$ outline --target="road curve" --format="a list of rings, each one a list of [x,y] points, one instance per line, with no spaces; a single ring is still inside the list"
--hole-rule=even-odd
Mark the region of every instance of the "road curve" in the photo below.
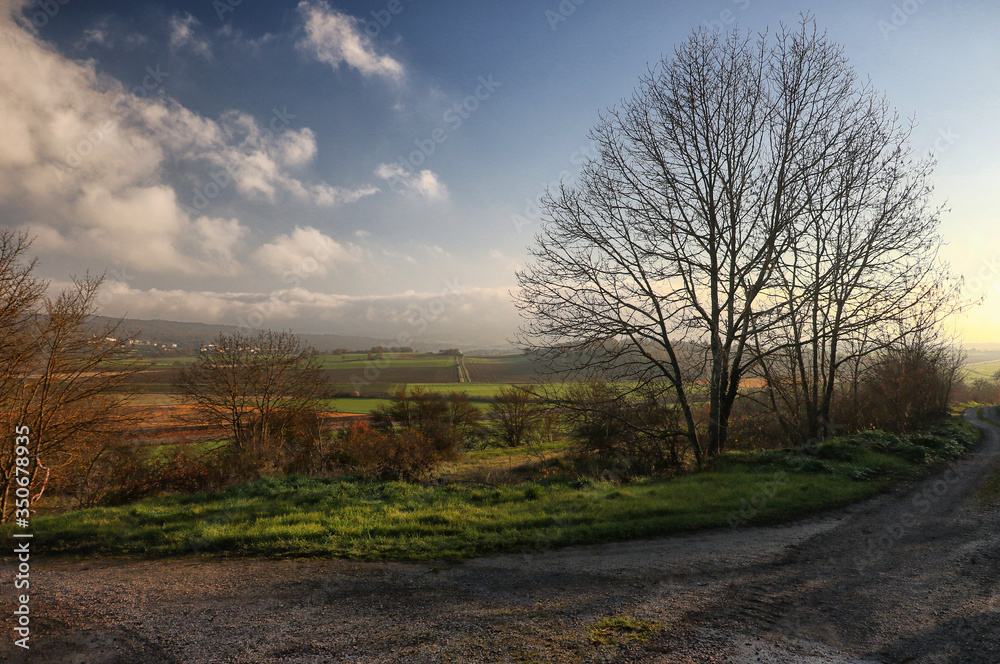
[[[4,633],[0,653],[6,661],[77,663],[284,662],[621,662],[984,663],[1000,663],[1000,505],[983,506],[974,494],[1000,456],[1000,432],[965,415],[985,432],[982,442],[967,456],[920,481],[836,512],[784,526],[712,531],[640,541],[478,559],[455,565],[296,560],[45,561],[34,560],[31,659],[12,645],[11,582],[4,582]],[[653,626],[642,640],[622,635],[603,644],[590,641],[595,621],[623,614]],[[8,557],[0,567],[4,579],[11,579],[13,566]]]

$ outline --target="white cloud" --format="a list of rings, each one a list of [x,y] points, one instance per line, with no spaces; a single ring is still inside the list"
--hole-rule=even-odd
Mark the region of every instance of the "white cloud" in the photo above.
[[[440,259],[452,257],[450,253],[438,245],[425,245],[424,248],[425,252],[433,259],[439,260]]]
[[[172,51],[187,49],[198,55],[210,60],[212,56],[210,44],[207,39],[196,34],[195,28],[200,25],[199,21],[190,14],[183,16],[174,16],[170,18],[169,23],[170,34],[169,45]]]
[[[444,184],[439,181],[436,175],[431,170],[423,169],[416,177],[411,188],[420,195],[431,200],[443,200],[447,198],[448,194],[447,189]]]
[[[315,228],[308,227],[296,227],[292,233],[278,236],[271,242],[260,247],[254,254],[254,258],[262,265],[278,275],[295,274],[301,276],[314,275],[325,275],[331,267],[335,268],[347,263],[359,263],[365,259],[367,252],[353,244],[341,244]]]
[[[219,29],[214,33],[217,40],[224,40],[229,45],[240,49],[248,53],[255,55],[259,55],[262,46],[272,42],[276,39],[275,35],[271,33],[266,33],[256,39],[246,38],[242,31],[233,27],[231,23],[226,23],[223,27]]]
[[[407,171],[397,163],[388,164],[386,163],[382,163],[376,168],[375,173],[377,176],[383,179],[390,180],[395,178],[402,179],[408,175]]]
[[[103,313],[115,316],[124,315],[139,319],[160,318],[273,328],[291,328],[297,332],[329,332],[341,334],[361,334],[389,340],[404,340],[435,339],[464,340],[469,344],[502,343],[504,334],[516,328],[518,316],[505,288],[470,288],[454,282],[445,282],[437,289],[421,291],[411,290],[383,295],[346,295],[312,291],[302,287],[282,289],[271,292],[217,292],[175,289],[138,289],[120,281],[106,283]]]
[[[106,20],[96,27],[83,31],[83,37],[75,43],[76,48],[86,48],[91,44],[95,44],[107,48],[112,48],[114,44],[108,33]]]
[[[412,193],[431,201],[448,200],[448,188],[439,180],[437,175],[428,169],[422,170],[412,175],[398,163],[387,164],[383,163],[378,166],[375,171],[376,176],[389,182],[392,189],[401,194]]]
[[[379,191],[378,187],[367,186],[351,189],[322,185],[313,185],[307,188],[308,195],[315,204],[321,206],[333,206],[345,204],[353,202],[361,198],[375,193]]]
[[[494,248],[495,249],[490,249],[488,253],[489,257],[498,262],[503,264],[506,271],[511,272],[520,271],[523,267],[520,262],[506,255],[502,252]]]
[[[378,53],[371,39],[364,31],[360,20],[331,8],[325,0],[305,0],[299,3],[298,8],[305,21],[305,37],[298,42],[297,46],[320,62],[328,64],[335,69],[345,64],[356,69],[364,76],[378,76],[393,80],[400,80],[405,72],[402,64],[390,56]]]
[[[402,261],[413,266],[419,266],[419,262],[412,255],[386,249],[382,249],[382,254],[394,262]]]
[[[12,38],[0,40],[0,122],[6,133],[0,148],[0,201],[6,224],[27,228],[38,237],[35,249],[122,264],[144,273],[234,274],[239,271],[239,257],[248,232],[237,219],[221,219],[210,211],[208,196],[197,197],[211,186],[251,199],[275,203],[291,200],[324,206],[344,204],[377,191],[372,185],[351,189],[304,181],[291,173],[316,159],[315,135],[309,128],[291,129],[291,118],[283,109],[261,123],[244,113],[230,112],[214,120],[198,115],[160,92],[171,73],[150,66],[145,87],[134,94],[109,77],[97,75],[93,61],[76,62],[63,57],[15,21],[10,11],[0,13],[0,30]],[[171,170],[194,174],[193,184],[182,184],[166,179]]]

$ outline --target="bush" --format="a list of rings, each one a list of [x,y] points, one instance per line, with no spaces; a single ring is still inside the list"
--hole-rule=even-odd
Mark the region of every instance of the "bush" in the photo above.
[[[371,413],[375,428],[389,435],[395,435],[397,428],[409,432],[433,447],[441,457],[452,457],[459,447],[469,439],[478,436],[482,426],[479,412],[464,393],[452,393],[447,397],[418,388],[409,391],[405,388],[398,391],[388,405],[381,404]]]
[[[545,423],[545,415],[543,406],[529,391],[515,387],[505,387],[490,401],[490,413],[495,437],[505,447],[518,447],[531,442],[542,435]]]
[[[852,462],[857,460],[861,456],[861,451],[857,446],[843,440],[838,440],[821,444],[815,450],[815,455],[818,459],[847,462]]]
[[[185,445],[178,445],[168,456],[158,455],[152,448],[121,439],[109,443],[89,457],[81,457],[67,469],[65,477],[52,488],[69,498],[75,507],[82,508],[104,505],[111,506],[125,504],[144,498],[170,492],[196,492],[224,485],[224,472],[213,456],[194,453]]]
[[[438,448],[437,441],[412,429],[406,429],[389,431],[374,429],[362,422],[356,422],[332,442],[329,451],[329,459],[332,465],[341,469],[367,476],[391,480],[414,480],[420,478],[450,455]]]
[[[572,388],[564,406],[564,416],[569,425],[570,432],[577,442],[577,451],[584,461],[590,463],[592,473],[620,480],[668,474],[677,470],[682,464],[682,452],[686,437],[675,433],[681,429],[678,410],[668,401],[669,395],[655,388],[640,392],[615,384],[597,381],[578,384]]]

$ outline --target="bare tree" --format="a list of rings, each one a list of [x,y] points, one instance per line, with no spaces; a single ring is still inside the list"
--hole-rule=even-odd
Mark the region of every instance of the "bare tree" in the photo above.
[[[196,362],[179,375],[178,384],[184,393],[210,421],[224,428],[230,438],[230,449],[241,462],[264,463],[277,460],[264,458],[269,454],[277,454],[285,441],[287,430],[321,409],[330,392],[320,361],[312,350],[303,346],[295,335],[286,331],[261,330],[251,333],[240,331],[230,334],[221,334],[209,345],[200,351]]]
[[[823,438],[833,432],[833,403],[837,384],[845,378],[842,367],[899,344],[905,337],[929,332],[959,306],[957,283],[936,256],[940,241],[937,234],[940,211],[929,206],[931,158],[916,159],[908,145],[912,125],[904,127],[886,101],[864,85],[853,100],[859,111],[853,122],[830,138],[840,142],[806,185],[806,206],[785,254],[775,268],[775,291],[782,302],[780,325],[757,330],[756,351],[761,360],[754,369],[767,381],[766,398],[792,442]]]
[[[859,84],[840,47],[818,32],[806,17],[797,30],[782,29],[775,37],[698,32],[643,78],[635,94],[607,113],[591,133],[600,155],[585,164],[577,186],[562,186],[543,201],[547,220],[532,253],[535,262],[519,274],[517,302],[525,321],[519,339],[522,346],[547,358],[553,370],[596,373],[641,384],[663,382],[671,387],[689,445],[697,460],[725,449],[729,418],[744,376],[767,355],[800,343],[791,326],[798,304],[838,277],[824,269],[822,281],[797,271],[795,284],[786,289],[783,268],[793,260],[805,228],[818,222],[823,233],[829,224],[817,192],[836,200],[847,214],[860,195],[839,199],[831,170],[862,156],[852,134],[858,126],[885,125],[887,146],[905,141],[905,134],[893,133],[894,115],[872,116],[880,107],[870,89]],[[872,187],[889,186],[902,200],[885,213],[887,223],[922,211],[922,171],[891,159],[882,167],[850,174]],[[885,266],[885,255],[878,261],[849,268],[876,272]],[[785,293],[797,294],[790,311]],[[923,220],[922,229],[932,229],[934,220]],[[900,184],[909,178],[917,182],[912,188]]]
[[[852,415],[861,418],[860,427],[874,427],[895,431],[905,431],[947,411],[950,395],[964,364],[965,354],[937,329],[909,334],[898,342],[871,357],[858,389],[862,397],[857,413]]]
[[[129,337],[122,334],[120,321],[96,330],[90,323],[102,278],[85,277],[52,299],[44,297],[48,284],[33,275],[35,263],[25,258],[31,242],[26,235],[0,231],[0,351],[3,361],[0,370],[0,425],[4,432],[0,446],[0,516],[4,521],[28,508],[42,496],[51,482],[58,488],[59,481],[71,466],[90,463],[109,440],[119,440],[133,420],[124,408],[131,396],[123,386],[139,367],[128,358]],[[17,487],[28,488],[29,500],[14,495]],[[14,435],[27,430],[23,439]],[[18,462],[18,458],[27,459],[27,465]]]
[[[508,447],[518,447],[531,441],[543,428],[545,415],[544,408],[539,399],[528,389],[511,386],[502,388],[491,400],[489,407],[490,418],[499,440]]]

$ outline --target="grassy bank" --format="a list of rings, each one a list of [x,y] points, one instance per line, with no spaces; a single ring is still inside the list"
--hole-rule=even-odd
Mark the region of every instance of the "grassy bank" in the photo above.
[[[978,493],[978,497],[982,505],[988,508],[991,508],[1000,502],[1000,465],[998,465],[982,484]],[[977,418],[981,421],[996,426],[1000,426],[1000,406],[996,407],[979,407],[977,410]]]
[[[955,422],[944,430],[903,439],[873,432],[829,443],[803,452],[781,451],[727,454],[710,469],[669,479],[645,479],[625,484],[568,478],[494,486],[455,484],[442,486],[348,478],[287,477],[256,480],[217,493],[168,496],[115,508],[100,508],[32,519],[36,547],[47,554],[166,556],[205,552],[227,555],[326,556],[365,560],[457,559],[494,553],[538,550],[559,546],[641,538],[703,528],[774,523],[845,504],[876,493],[892,483],[920,476],[932,465],[960,455],[973,441],[972,433]]]

